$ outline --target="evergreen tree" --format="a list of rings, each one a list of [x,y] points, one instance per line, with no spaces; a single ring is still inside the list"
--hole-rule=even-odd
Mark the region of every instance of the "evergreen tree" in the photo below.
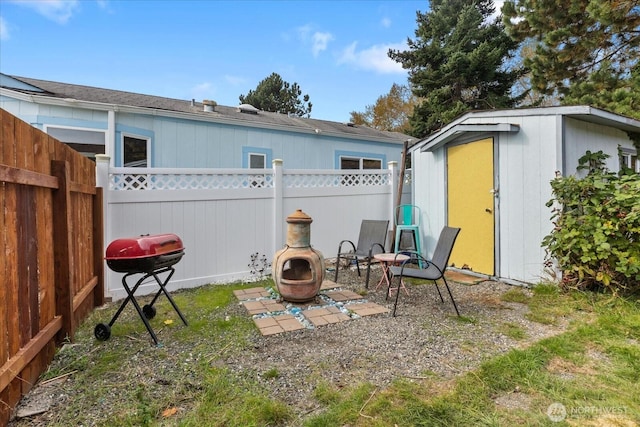
[[[409,70],[409,78],[414,94],[420,101],[410,118],[411,132],[415,137],[422,137],[438,129],[462,113],[474,109],[510,108],[518,101],[510,95],[510,90],[522,72],[508,67],[518,44],[507,35],[500,20],[490,20],[495,10],[492,0],[432,0],[430,12],[425,13],[417,12],[417,27],[414,40],[408,39],[408,51],[389,50],[389,56]]]
[[[301,99],[302,92],[297,83],[290,84],[282,79],[280,75],[273,72],[270,76],[262,80],[257,86],[256,90],[250,90],[247,95],[239,95],[240,102],[249,104],[263,111],[276,112],[286,114],[292,113],[300,117],[309,117],[313,105],[309,101],[309,95],[305,94]]]
[[[502,10],[504,22],[509,33],[518,42],[532,42],[536,45],[533,55],[524,59],[524,64],[530,71],[532,89],[541,93],[558,97],[563,105],[585,103],[624,114],[640,117],[640,82],[638,66],[640,55],[640,0],[511,0],[506,2]]]

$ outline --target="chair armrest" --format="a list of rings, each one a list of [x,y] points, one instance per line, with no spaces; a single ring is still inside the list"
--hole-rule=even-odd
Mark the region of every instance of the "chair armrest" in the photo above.
[[[384,253],[385,251],[384,247],[382,244],[378,243],[374,243],[369,249],[368,258],[371,259],[372,259],[374,254],[376,253]],[[374,249],[379,246],[380,252],[376,252],[374,253]]]
[[[342,240],[339,244],[338,253],[339,255],[343,254],[347,254],[350,252],[342,252],[342,248],[343,244],[348,244],[350,245],[353,252],[354,254],[356,251],[355,245],[352,241],[348,240]]]
[[[414,251],[405,251],[404,253],[410,256],[410,258],[404,261],[397,267],[391,267],[390,271],[395,277],[394,270],[397,272],[399,268],[400,277],[406,276],[411,277],[421,277],[419,272],[425,270],[432,266],[439,272],[440,276],[444,274],[439,267],[426,258],[420,254]],[[418,261],[419,266],[422,262],[422,266],[416,269],[412,269],[405,274],[405,266],[416,261]],[[412,272],[416,273],[415,275],[410,273]]]

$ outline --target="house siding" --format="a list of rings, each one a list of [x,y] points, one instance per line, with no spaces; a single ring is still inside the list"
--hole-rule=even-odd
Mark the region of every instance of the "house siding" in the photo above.
[[[270,149],[273,159],[284,159],[289,168],[302,169],[338,169],[335,158],[338,151],[350,151],[382,160],[382,168],[386,167],[388,161],[401,161],[402,144],[393,142],[388,143],[322,134],[316,134],[203,121],[116,111],[114,139],[110,153],[116,166],[122,164],[122,134],[151,139],[151,166],[156,167],[191,168],[243,168],[243,150],[250,147]],[[16,116],[38,128],[46,131],[46,126],[60,126],[91,130],[106,130],[108,125],[108,113],[104,108],[95,110],[54,105],[38,104],[2,96],[0,106]]]

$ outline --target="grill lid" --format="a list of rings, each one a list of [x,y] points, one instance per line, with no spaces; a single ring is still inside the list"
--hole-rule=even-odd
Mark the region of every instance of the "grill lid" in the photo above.
[[[112,242],[107,246],[105,260],[137,259],[158,256],[184,250],[182,241],[179,236],[171,233],[166,234],[146,235],[141,235],[137,237],[133,237],[117,239]]]

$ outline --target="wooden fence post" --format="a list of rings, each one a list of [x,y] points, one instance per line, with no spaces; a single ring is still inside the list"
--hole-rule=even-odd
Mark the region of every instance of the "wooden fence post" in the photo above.
[[[98,277],[98,282],[93,291],[94,301],[92,306],[98,307],[104,304],[105,300],[104,257],[103,259],[104,243],[103,190],[103,188],[97,186],[95,195],[93,198],[93,255],[94,275]]]
[[[62,342],[67,336],[73,342],[75,330],[72,287],[74,282],[73,261],[73,255],[70,232],[72,228],[72,219],[70,209],[71,198],[69,165],[67,161],[51,160],[51,172],[58,180],[58,189],[53,191],[52,205],[53,217],[54,254],[56,309],[56,314],[62,315],[62,328],[57,337],[58,342]]]

